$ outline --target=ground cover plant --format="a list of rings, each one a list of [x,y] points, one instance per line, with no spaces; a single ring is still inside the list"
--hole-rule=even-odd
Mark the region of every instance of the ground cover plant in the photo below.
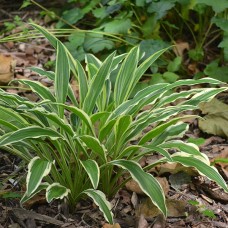
[[[160,83],[148,86],[132,96],[135,86],[145,72],[167,49],[158,50],[142,62],[142,54],[137,46],[131,49],[129,53],[118,55],[114,52],[103,61],[101,61],[91,54],[86,56],[86,71],[82,66],[79,61],[75,60],[63,44],[49,32],[40,26],[33,24],[33,27],[43,34],[57,51],[55,72],[46,71],[33,67],[32,70],[53,80],[54,84],[54,93],[38,82],[21,79],[17,82],[30,87],[40,98],[39,103],[32,102],[17,95],[8,93],[3,90],[0,91],[1,112],[0,121],[1,130],[0,143],[0,148],[16,155],[23,159],[28,165],[28,172],[26,180],[27,189],[21,201],[22,204],[42,190],[46,190],[46,198],[48,202],[60,198],[66,198],[71,208],[81,199],[87,196],[91,197],[103,213],[105,218],[109,223],[113,223],[113,216],[111,210],[111,206],[108,202],[125,183],[131,178],[135,179],[144,192],[161,211],[166,217],[167,213],[164,194],[158,180],[146,171],[160,163],[171,162],[178,162],[185,166],[195,167],[199,172],[215,182],[226,191],[228,191],[227,185],[216,169],[211,165],[207,156],[201,153],[195,144],[182,142],[179,138],[188,129],[188,125],[181,121],[187,118],[192,118],[196,116],[178,115],[184,111],[197,109],[199,104],[209,100],[219,93],[227,89],[226,87],[215,87],[222,83],[218,80],[207,78],[196,80],[182,80],[171,83]],[[152,153],[160,153],[163,157],[154,163],[142,169],[138,163],[141,158]],[[69,82],[71,75],[79,82],[79,99],[76,98]],[[175,88],[200,84],[208,84],[207,88],[195,88],[176,92]],[[153,125],[153,129],[144,134],[143,130],[149,125]],[[120,183],[120,177],[128,171],[128,177]],[[178,101],[176,105],[171,104]],[[148,109],[143,109],[146,105]]]
[[[107,54],[117,49],[118,54],[127,52],[135,45],[139,44],[145,53],[144,59],[154,52],[173,44],[179,44],[185,46],[185,53],[177,48],[175,53],[171,53],[161,60],[156,62],[150,67],[148,83],[142,83],[137,87],[144,88],[149,84],[160,82],[166,82],[175,81],[179,78],[194,77],[198,78],[208,76],[227,82],[228,69],[224,62],[227,61],[227,10],[228,4],[226,0],[221,0],[219,6],[215,4],[213,0],[200,0],[192,1],[188,0],[184,1],[180,0],[159,0],[155,1],[149,0],[138,0],[134,1],[124,0],[103,1],[105,0],[90,1],[72,0],[65,1],[62,7],[49,7],[45,8],[45,3],[32,0],[25,0],[22,7],[32,6],[38,6],[44,19],[45,23],[54,23],[55,27],[54,30],[57,35],[65,38],[65,44],[73,56],[80,61],[84,59],[85,53],[95,53],[104,58],[103,50]],[[14,39],[28,38],[38,36],[34,31],[30,32],[25,28],[24,35],[8,37]],[[15,17],[14,22],[5,22],[6,30],[13,28],[22,22]],[[187,65],[181,63],[190,62],[195,66],[196,70],[189,70]],[[174,68],[170,66],[170,61],[173,61]]]

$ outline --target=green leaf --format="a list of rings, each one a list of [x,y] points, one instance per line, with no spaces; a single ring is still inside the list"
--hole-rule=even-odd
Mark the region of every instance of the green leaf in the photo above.
[[[48,203],[49,203],[54,199],[64,199],[62,198],[67,197],[70,192],[70,190],[63,186],[58,183],[54,183],[50,185],[49,185],[46,190],[46,198]]]
[[[154,128],[148,132],[140,139],[139,144],[142,145],[147,142],[149,141],[160,134],[162,134],[165,130],[166,129],[170,126],[175,124],[183,118],[184,117],[177,117],[179,118],[175,118],[158,126]]]
[[[140,53],[145,53],[144,57],[143,55],[143,60],[147,59],[148,58],[155,53],[162,50],[163,49],[169,48],[170,44],[161,40],[157,40],[149,39],[148,40],[144,40],[140,42]],[[155,73],[157,72],[152,72]],[[141,57],[141,54],[140,55]]]
[[[151,13],[155,13],[156,14],[156,18],[159,19],[160,19],[164,16],[165,16],[168,10],[172,9],[175,5],[174,3],[167,1],[162,1],[158,2],[152,2],[148,8],[147,7],[147,12]]]
[[[104,38],[102,34],[99,34],[93,33],[91,34],[87,34],[85,40],[84,45],[83,45],[85,50],[88,51],[93,51],[91,52],[96,53],[105,49],[109,50],[113,48],[115,46],[114,42],[108,39]]]
[[[209,0],[197,0],[196,2],[198,3],[205,4],[212,7],[212,9],[216,12],[214,13],[219,13],[223,11],[228,8],[228,1],[226,0],[219,0],[219,5],[217,1]]]
[[[78,77],[79,85],[79,93],[80,103],[80,107],[82,107],[86,96],[88,91],[88,84],[86,74],[82,66],[78,60],[75,60],[75,66],[77,70],[78,75],[77,79]]]
[[[115,160],[111,162],[108,164],[116,165],[121,167],[129,172],[134,180],[137,182],[145,194],[149,196],[152,201],[159,209],[166,217],[167,215],[167,209],[165,203],[165,197],[162,188],[159,183],[152,175],[145,172],[143,170],[138,163],[132,161],[124,160]]]
[[[219,67],[217,61],[213,61],[213,62],[207,65],[204,71],[205,74],[212,78],[214,78],[221,81],[226,82],[228,82],[228,66]]]
[[[179,78],[180,77],[176,74],[172,72],[165,72],[163,75],[163,79],[167,82],[172,83],[178,80]]]
[[[170,149],[173,148],[177,148],[177,149],[186,153],[198,156],[203,156],[201,152],[199,150],[198,146],[196,146],[196,145],[192,143],[188,143],[178,140],[172,140],[174,141],[170,141],[160,144],[162,145],[158,145],[160,146],[158,147]]]
[[[172,125],[167,128],[160,134],[154,138],[151,145],[156,146],[169,139],[176,138],[181,136],[185,133],[188,128],[188,124],[184,123],[178,123],[174,125]]]
[[[28,68],[35,72],[43,76],[45,76],[54,81],[55,79],[55,73],[51,71],[46,71],[40,68],[36,67],[30,67]],[[78,106],[78,104],[73,91],[69,83],[68,86],[68,95],[72,103],[76,106]]]
[[[55,80],[55,84],[54,84],[56,99],[57,103],[60,103],[64,104],[66,102],[66,98],[68,93],[68,86],[70,75],[70,70],[68,56],[66,52],[65,48],[61,42],[57,42],[57,54],[56,65]],[[61,118],[63,117],[64,113],[64,111],[62,107],[60,108],[59,109],[59,114]]]
[[[121,143],[121,137],[124,137],[126,133],[127,130],[132,122],[132,117],[128,115],[126,116],[122,116],[119,118],[118,119],[116,123],[115,124],[115,140],[117,144],[120,143]]]
[[[113,215],[111,211],[111,206],[109,202],[107,201],[105,196],[101,191],[92,189],[88,189],[81,192],[87,195],[91,198],[92,198],[94,202],[99,208],[103,213],[106,220],[107,221],[111,224],[113,224]]]
[[[215,181],[218,185],[222,187],[226,192],[228,192],[228,188],[226,183],[222,177],[215,168],[209,165],[210,162],[208,160],[208,165],[204,159],[203,161],[201,155],[199,158],[195,156],[194,158],[193,156],[182,152],[180,153],[175,153],[172,157],[172,158],[174,162],[178,162],[185,166],[191,167],[195,167],[202,175],[204,175],[211,180]]]
[[[204,210],[202,212],[203,215],[213,219],[217,218],[216,217],[213,211],[208,209]]]
[[[188,138],[187,142],[188,141],[190,143],[192,143],[198,146],[199,146],[205,143],[206,139],[202,138]]]
[[[133,76],[134,80],[133,84],[132,85],[132,90],[136,84],[140,79],[146,71],[162,54],[168,50],[168,48],[166,48],[161,50],[160,50],[154,53],[145,60],[144,61],[144,62],[140,64],[140,65],[137,69],[135,73],[135,76]]]
[[[188,203],[194,206],[200,205],[199,204],[199,202],[195,200],[188,200]]]
[[[62,135],[55,131],[49,128],[43,128],[36,126],[28,126],[30,127],[23,128],[13,132],[10,132],[0,137],[0,146],[8,145],[14,143],[18,142],[22,140],[28,139],[32,139],[44,137],[48,137],[52,139],[52,140],[56,140],[63,137]]]
[[[30,23],[30,25],[40,32],[48,39],[52,46],[56,49],[57,47],[57,43],[58,39],[47,30],[36,24],[32,23]]]
[[[103,144],[102,145],[98,139],[88,135],[83,135],[85,136],[80,136],[80,138],[87,146],[89,148],[94,151],[97,155],[99,155],[103,162],[107,162],[106,154],[106,150]]]
[[[28,166],[28,172],[26,180],[26,185],[27,189],[25,194],[29,197],[30,196],[34,193],[41,183],[43,177],[47,176],[51,170],[52,162],[50,162],[46,160],[44,160],[38,157],[34,157],[30,162]]]
[[[131,28],[131,20],[129,19],[124,18],[122,19],[115,19],[110,22],[106,22],[103,27],[104,27],[104,31],[109,33],[122,34],[127,34],[129,29]]]
[[[167,69],[169,72],[174,72],[178,71],[181,65],[182,59],[180,56],[177,56],[173,61],[169,62]]]
[[[115,56],[115,52],[114,52],[105,60],[97,73],[92,79],[89,86],[88,92],[85,98],[83,106],[83,110],[88,114],[91,114],[94,108],[97,101],[97,99],[102,90],[105,83],[105,80],[109,77],[110,71],[114,56]]]
[[[47,87],[43,86],[40,82],[34,81],[24,79],[18,80],[16,80],[22,84],[27,85],[31,88],[33,92],[34,92],[43,99],[46,99],[51,101],[54,102],[56,101],[55,97],[54,97]]]
[[[139,49],[140,48],[136,47],[132,49],[131,50],[127,56],[122,64],[117,76],[117,77],[114,90],[114,98],[116,106],[117,107],[125,101],[127,100],[131,92],[131,89],[134,82],[134,78],[131,76],[135,74],[139,56]]]
[[[85,161],[81,161],[81,163],[83,167],[88,175],[90,179],[94,189],[96,189],[98,187],[100,175],[100,170],[98,165],[96,161],[89,159]]]
[[[87,113],[86,114],[83,110],[76,107],[71,106],[62,104],[56,104],[60,106],[61,106],[75,114],[77,116],[85,123],[92,134],[95,135],[93,125],[90,119],[90,118]]]
[[[70,24],[74,24],[78,21],[83,18],[84,14],[82,10],[79,8],[75,7],[69,10],[65,10],[63,13],[62,18]],[[56,28],[60,28],[64,26],[66,24],[62,21],[59,21],[56,26],[58,27]]]
[[[38,193],[41,191],[46,189],[49,185],[48,183],[44,182],[45,183],[40,183],[38,187],[37,186],[36,190],[34,190],[32,194],[29,195],[25,194],[28,192],[25,192],[25,193],[21,199],[20,202],[21,205],[33,197]]]

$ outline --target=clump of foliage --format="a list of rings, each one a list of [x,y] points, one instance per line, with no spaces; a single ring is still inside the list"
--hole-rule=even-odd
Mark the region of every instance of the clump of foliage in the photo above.
[[[0,148],[18,156],[28,163],[28,172],[26,182],[27,189],[21,201],[22,204],[42,190],[46,190],[46,198],[48,202],[60,198],[66,198],[72,207],[81,199],[87,196],[91,197],[104,214],[105,218],[109,223],[113,223],[113,216],[110,205],[106,197],[111,198],[123,187],[130,177],[136,180],[141,188],[166,217],[167,213],[164,193],[158,181],[147,170],[161,163],[168,162],[176,162],[195,168],[203,175],[214,181],[226,191],[228,191],[226,183],[218,172],[210,163],[206,155],[201,153],[195,144],[183,142],[177,138],[184,134],[189,126],[181,120],[194,116],[177,115],[185,111],[197,109],[199,103],[207,101],[228,88],[199,88],[175,92],[175,88],[205,83],[216,85],[222,82],[209,78],[194,80],[182,80],[171,83],[160,83],[144,88],[130,98],[137,83],[146,71],[157,58],[168,49],[162,49],[142,61],[139,47],[134,47],[128,54],[116,55],[115,51],[102,62],[90,53],[86,57],[86,72],[78,60],[75,60],[63,44],[53,35],[38,25],[32,24],[33,27],[43,34],[57,51],[55,72],[46,71],[33,67],[32,70],[53,80],[54,84],[54,93],[38,82],[22,79],[17,82],[28,86],[40,97],[40,101],[35,103],[19,96],[0,90],[0,135]],[[141,158],[152,153],[159,153],[163,158],[143,168],[137,163]],[[70,72],[79,83],[79,100],[75,97],[70,82]],[[120,184],[119,178],[127,172],[131,175]],[[148,125],[153,125],[153,129],[143,135],[143,131]],[[173,101],[177,102],[176,106],[171,105]],[[175,149],[175,154],[168,149]],[[149,106],[145,111],[144,106]]]

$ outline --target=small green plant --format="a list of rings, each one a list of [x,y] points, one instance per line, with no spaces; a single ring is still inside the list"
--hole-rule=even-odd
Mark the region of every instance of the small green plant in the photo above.
[[[109,223],[113,223],[113,216],[110,205],[105,197],[112,198],[121,189],[130,178],[135,179],[145,193],[162,212],[166,217],[167,213],[164,194],[158,180],[146,171],[160,163],[169,162],[177,162],[187,166],[195,167],[201,174],[218,183],[224,190],[228,191],[226,183],[216,169],[212,167],[206,155],[201,153],[196,145],[178,140],[188,128],[187,124],[181,121],[186,118],[192,118],[196,116],[178,115],[184,111],[197,109],[199,103],[207,101],[228,88],[199,88],[175,92],[175,88],[205,83],[216,85],[222,82],[208,78],[196,80],[180,80],[171,84],[167,82],[151,85],[141,90],[131,97],[132,92],[140,79],[155,60],[168,49],[162,49],[143,60],[138,47],[131,49],[129,53],[118,55],[114,52],[103,61],[101,61],[91,54],[86,55],[86,72],[78,60],[74,59],[68,50],[56,37],[40,26],[33,24],[31,25],[44,35],[56,50],[56,65],[55,72],[47,71],[33,67],[32,70],[54,81],[54,93],[38,82],[27,80],[18,80],[19,83],[29,86],[41,98],[37,104],[17,95],[0,90],[0,135],[0,148],[18,156],[28,163],[28,172],[26,181],[27,189],[21,201],[22,204],[41,190],[46,190],[46,198],[49,203],[55,199],[67,198],[69,204],[73,209],[76,202],[87,196],[91,197],[103,213],[105,218]],[[143,168],[137,163],[141,158],[152,153],[158,153],[162,155],[161,159]],[[79,99],[76,98],[69,82],[71,73],[78,83],[79,87]],[[120,177],[127,172],[131,175],[120,184]],[[152,124],[153,129],[144,134],[143,129]],[[177,152],[169,154],[169,149],[175,148]],[[175,107],[170,104],[175,101],[179,101]],[[145,110],[145,106],[151,107]]]
[[[213,219],[216,218],[216,217],[213,211],[208,209],[207,207],[196,200],[189,200],[188,203],[192,205],[197,207],[197,211],[199,211],[203,215]]]

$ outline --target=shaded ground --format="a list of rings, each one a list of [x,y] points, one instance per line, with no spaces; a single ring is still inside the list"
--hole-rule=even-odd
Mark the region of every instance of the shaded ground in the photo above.
[[[0,227],[73,227],[102,227],[106,228],[131,227],[138,227],[143,228],[152,227],[156,228],[161,227],[192,227],[196,228],[211,227],[228,227],[228,195],[223,192],[216,184],[211,182],[205,178],[198,176],[193,169],[171,164],[162,165],[150,171],[153,175],[157,176],[166,194],[169,215],[166,220],[160,215],[156,209],[133,181],[128,184],[125,189],[122,189],[111,202],[112,202],[116,225],[112,226],[106,224],[101,214],[95,205],[89,201],[81,201],[75,208],[75,213],[69,213],[67,206],[63,203],[56,201],[50,204],[45,203],[45,198],[42,193],[27,203],[24,210],[20,207],[19,200],[25,189],[25,168],[19,159],[0,150]],[[0,53],[6,55],[10,55],[14,58],[9,61],[17,61],[14,69],[14,73],[9,75],[10,80],[12,76],[17,79],[24,78],[39,81],[49,87],[53,87],[52,82],[45,78],[40,77],[29,70],[24,68],[31,66],[48,67],[48,63],[55,58],[54,51],[49,45],[45,39],[37,39],[26,43],[19,43],[15,44],[11,42],[0,45]],[[183,139],[204,137],[206,140],[201,146],[201,151],[209,157],[211,161],[216,158],[228,158],[228,141],[218,136],[206,135],[199,130],[197,120],[190,123],[190,129]],[[10,92],[25,96],[35,102],[38,98],[27,89],[17,89],[4,87]],[[228,165],[218,162],[217,167],[226,181],[228,180]],[[146,157],[140,161],[142,166],[150,163],[159,157],[156,155]],[[77,95],[77,85],[72,81],[76,95]],[[225,94],[219,99],[227,100],[227,95]],[[13,72],[11,68],[9,72]]]

